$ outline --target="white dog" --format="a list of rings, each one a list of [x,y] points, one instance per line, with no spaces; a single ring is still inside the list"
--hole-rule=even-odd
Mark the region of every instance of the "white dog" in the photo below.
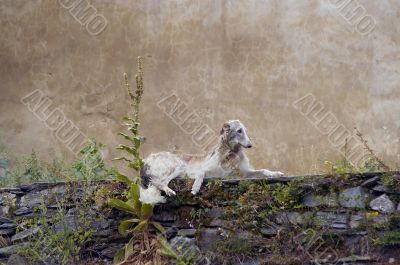
[[[275,177],[282,176],[283,173],[276,171],[272,171],[265,169],[255,170],[250,167],[249,161],[242,148],[251,148],[252,144],[247,134],[246,129],[240,121],[236,120],[232,120],[225,123],[220,133],[220,137],[218,145],[213,152],[202,158],[181,156],[168,152],[162,152],[149,155],[144,161],[145,164],[141,173],[142,183],[140,190],[140,200],[145,203],[154,204],[165,202],[165,198],[161,194],[162,190],[169,196],[177,194],[167,186],[170,181],[180,176],[195,179],[192,189],[192,194],[196,194],[200,189],[204,178],[223,178],[236,173],[239,173],[247,177],[252,176]]]

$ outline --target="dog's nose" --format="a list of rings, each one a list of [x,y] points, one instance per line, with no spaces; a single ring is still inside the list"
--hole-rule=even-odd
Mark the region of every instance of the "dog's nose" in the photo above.
[[[248,144],[247,147],[248,148],[252,148],[252,144]]]

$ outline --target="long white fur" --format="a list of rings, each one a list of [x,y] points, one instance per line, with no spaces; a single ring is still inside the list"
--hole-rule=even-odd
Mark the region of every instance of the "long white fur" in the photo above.
[[[237,170],[243,175],[247,177],[254,175],[260,175],[266,177],[275,177],[284,175],[281,172],[264,169],[255,170],[251,168],[249,160],[244,152],[242,147],[249,149],[252,145],[245,128],[241,122],[237,120],[233,120],[225,123],[221,133],[220,141],[214,151],[201,160],[192,162],[188,162],[179,156],[168,152],[162,152],[149,155],[145,160],[147,167],[145,174],[152,176],[150,184],[148,188],[140,187],[140,201],[147,203],[152,205],[165,202],[165,197],[161,196],[161,189],[169,196],[176,195],[174,191],[168,187],[169,182],[173,179],[180,176],[195,179],[192,189],[192,194],[197,194],[201,187],[204,177],[214,177],[223,178],[229,176]],[[224,161],[229,158],[234,166],[227,166]],[[228,137],[228,133],[240,132],[234,137]]]

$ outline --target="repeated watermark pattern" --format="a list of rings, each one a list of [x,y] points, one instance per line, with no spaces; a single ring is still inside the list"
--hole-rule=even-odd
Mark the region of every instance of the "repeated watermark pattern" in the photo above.
[[[168,95],[157,102],[157,106],[185,133],[191,135],[191,138],[194,144],[204,152],[208,151],[210,146],[215,143],[218,139],[218,134],[213,130],[207,124],[203,123],[201,118],[199,114],[194,110],[190,109],[189,105],[178,96],[175,91],[171,93],[173,94]]]
[[[295,237],[295,241],[299,243],[299,248],[314,262],[312,263],[318,265],[324,263],[328,263],[333,265],[338,264],[339,260],[339,256],[337,252],[331,247],[325,247],[325,241],[322,236],[322,234],[318,233],[312,229],[308,229],[303,231]]]
[[[61,142],[76,156],[78,155],[80,150],[85,146],[89,139],[70,119],[68,119],[62,110],[54,105],[54,103],[44,92],[39,89],[36,89],[23,97],[21,101],[30,111],[52,131],[57,139]]]
[[[88,33],[94,36],[98,35],[104,31],[107,26],[108,22],[106,18],[101,14],[97,10],[88,0],[58,0],[58,3],[70,13],[81,26],[85,28]]]
[[[294,241],[297,242],[299,249],[308,256],[313,264],[320,265],[325,264],[336,265],[340,264],[343,265],[348,264],[346,258],[341,259],[338,252],[327,244],[323,237],[324,231],[316,231],[310,228],[303,231],[294,237]],[[365,236],[360,239],[358,247],[358,252],[362,255],[368,256],[370,253],[370,240]]]
[[[363,143],[343,125],[333,113],[326,108],[322,101],[319,101],[313,94],[309,93],[296,100],[291,105],[297,110],[311,123],[318,129],[321,134],[326,135],[329,142],[335,148],[355,166],[360,168],[365,165],[365,163],[369,157],[365,152]]]
[[[371,15],[367,13],[367,11],[364,6],[360,4],[358,0],[327,0],[330,6],[337,11],[337,12],[352,28],[352,30],[357,32],[362,35],[367,35],[373,31],[376,27],[377,23],[375,18]]]

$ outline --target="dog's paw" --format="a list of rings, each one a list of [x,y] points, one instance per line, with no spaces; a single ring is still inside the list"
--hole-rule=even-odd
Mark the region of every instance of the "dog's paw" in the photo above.
[[[265,169],[264,168],[263,173],[264,175],[268,177],[279,177],[285,175],[282,172],[278,171],[272,171]]]
[[[275,178],[276,177],[280,177],[284,175],[285,174],[279,171],[275,171],[273,173]]]
[[[172,197],[170,196],[175,196],[176,195],[175,191],[171,190],[173,189],[167,188],[163,190],[165,191],[163,192],[165,192],[167,196]]]

